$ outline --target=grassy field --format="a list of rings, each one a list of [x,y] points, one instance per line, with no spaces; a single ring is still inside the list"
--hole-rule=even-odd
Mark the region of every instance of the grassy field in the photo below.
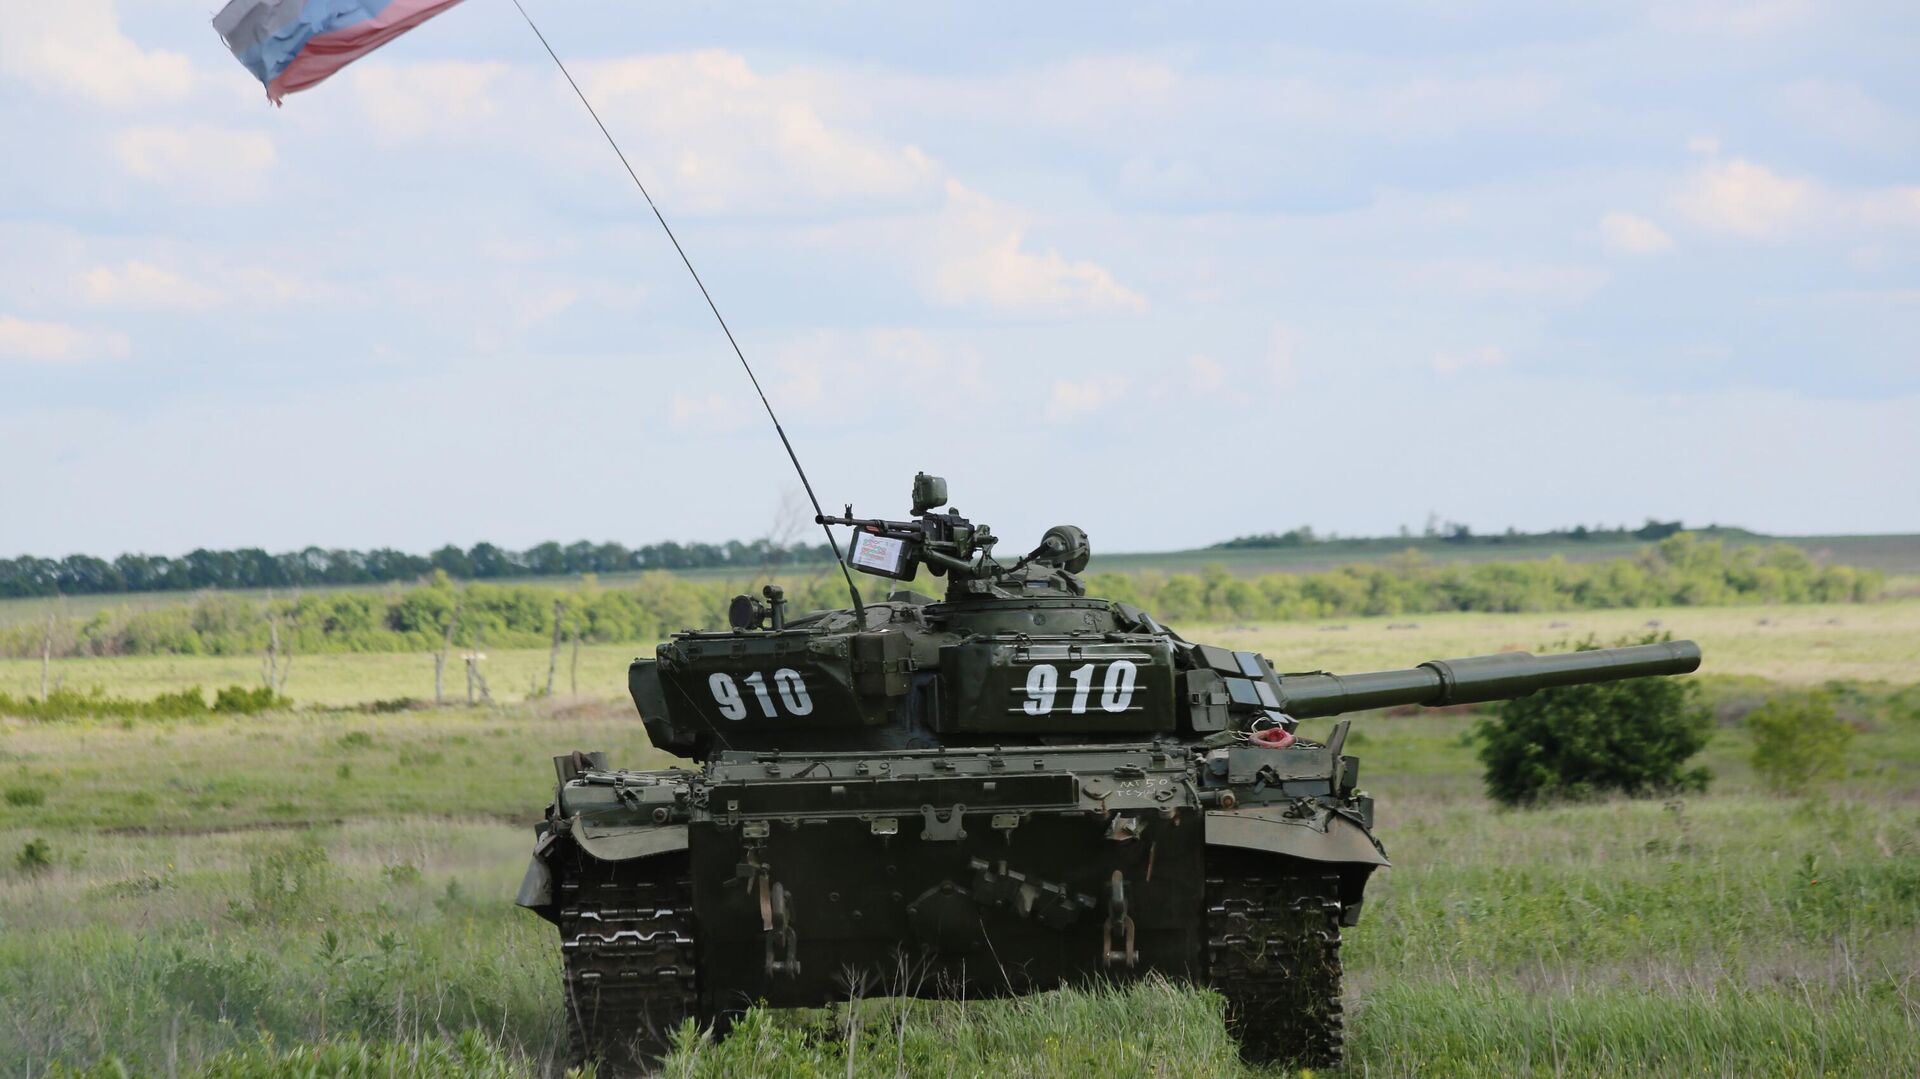
[[[1192,639],[1262,651],[1284,670],[1371,670],[1406,666],[1425,660],[1540,646],[1592,635],[1606,643],[1657,628],[1702,643],[1710,672],[1809,683],[1837,677],[1904,682],[1920,680],[1920,598],[1864,604],[1580,611],[1545,614],[1447,614],[1320,622],[1178,627]],[[429,654],[331,654],[297,657],[285,692],[300,704],[340,706],[405,697],[431,700],[433,665]],[[65,687],[139,698],[191,686],[258,685],[261,677],[258,657],[142,656],[55,660],[51,677]],[[548,654],[546,649],[491,650],[483,668],[497,702],[520,700],[545,684]],[[652,653],[645,645],[595,645],[582,648],[576,684],[587,695],[612,696],[624,691],[626,664],[636,655]],[[36,660],[0,659],[0,692],[21,696],[37,694],[41,668]],[[446,677],[450,697],[465,700],[464,675],[456,658]],[[563,652],[556,687],[570,691],[570,653]]]
[[[546,704],[371,716],[309,713],[180,723],[0,725],[0,1075],[40,1075],[56,1062],[85,1067],[118,1057],[137,1072],[190,1071],[228,1052],[264,1062],[290,1052],[305,1072],[550,1074],[562,1049],[556,939],[545,923],[509,905],[531,838],[528,827],[551,792],[547,757],[572,748],[604,748],[627,764],[659,764],[629,711],[615,703]],[[1719,730],[1707,754],[1714,790],[1681,803],[1623,801],[1531,812],[1495,812],[1481,795],[1465,716],[1368,717],[1350,743],[1380,804],[1380,827],[1396,865],[1373,885],[1365,919],[1348,934],[1351,1059],[1344,1075],[1915,1075],[1920,1070],[1920,727],[1885,723],[1856,739],[1850,776],[1817,799],[1785,800],[1758,790],[1745,763],[1746,736],[1736,727]],[[865,1001],[853,1016],[851,1044],[845,1012],[760,1016],[721,1045],[692,1043],[675,1060],[674,1074],[1228,1075],[1239,1071],[1212,997],[1163,985],[964,1006]],[[51,866],[35,873],[15,859],[35,839]],[[224,1074],[262,1074],[226,1058]]]
[[[583,649],[577,698],[522,700],[545,678],[546,650],[492,652],[485,665],[499,705],[374,715],[339,707],[433,692],[428,655],[299,656],[288,688],[298,712],[171,722],[0,723],[0,1076],[40,1076],[55,1066],[164,1075],[554,1075],[563,1050],[556,941],[550,927],[509,903],[552,781],[548,757],[574,748],[603,749],[632,767],[664,764],[619,694],[632,645]],[[1710,793],[1674,803],[1617,801],[1528,812],[1496,811],[1481,794],[1468,715],[1365,716],[1352,735],[1395,867],[1376,877],[1361,926],[1348,932],[1349,1075],[1920,1075],[1920,726],[1911,717],[1871,719],[1853,745],[1848,777],[1809,799],[1773,797],[1755,784],[1741,727],[1719,727],[1704,758],[1716,777]],[[876,999],[830,1012],[757,1014],[724,1044],[688,1039],[670,1071],[682,1075],[1228,1075],[1242,1072],[1210,994],[1151,984],[961,1006]],[[1373,669],[1593,635],[1607,641],[1657,628],[1702,642],[1710,695],[1724,699],[1839,677],[1908,685],[1920,679],[1920,599],[1858,605],[1421,616],[1336,622],[1182,627],[1191,638],[1263,650],[1285,669]],[[140,657],[55,661],[58,681],[127,696],[259,680],[254,658]],[[0,692],[37,690],[38,663],[0,661]]]

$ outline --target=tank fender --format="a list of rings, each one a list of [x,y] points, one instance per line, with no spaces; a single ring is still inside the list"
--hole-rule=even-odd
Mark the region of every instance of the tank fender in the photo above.
[[[622,861],[687,850],[689,845],[688,828],[683,824],[651,825],[635,828],[608,828],[594,829],[581,826],[577,820],[572,833],[574,840],[585,853],[600,861]]]
[[[550,831],[539,838],[515,899],[517,905],[532,910],[549,921],[557,921],[557,908],[554,897],[554,873],[547,860],[563,838],[569,838],[585,853],[599,861],[623,861],[682,851],[688,849],[688,828],[684,825],[673,825],[601,830],[595,834],[575,820],[575,827],[566,831]]]
[[[1279,854],[1314,861],[1358,864],[1374,867],[1391,865],[1377,841],[1360,824],[1341,814],[1328,813],[1318,818],[1285,817],[1283,807],[1255,807],[1206,812],[1206,841],[1209,846],[1227,846]]]
[[[1263,806],[1232,810],[1210,811],[1206,814],[1206,842],[1209,848],[1232,847],[1337,866],[1342,904],[1341,923],[1349,927],[1358,923],[1367,880],[1375,869],[1390,865],[1382,847],[1364,826],[1343,813],[1331,811],[1308,817],[1287,817],[1284,808]]]

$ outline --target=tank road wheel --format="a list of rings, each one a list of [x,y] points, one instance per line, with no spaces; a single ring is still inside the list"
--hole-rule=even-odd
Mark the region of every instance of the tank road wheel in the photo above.
[[[1287,1063],[1314,1068],[1338,1066],[1343,1051],[1343,1016],[1341,993],[1339,878],[1313,863],[1230,848],[1209,848],[1206,855],[1206,946],[1209,984],[1225,998],[1227,1023],[1249,1064]]]
[[[573,873],[563,885],[564,897],[559,920],[563,952],[565,1004],[570,1038],[570,1062],[574,1067],[598,1060],[602,1075],[628,1075],[649,1071],[670,1046],[673,1035],[687,1017],[700,1018],[695,970],[695,928],[688,858],[682,853],[622,862],[602,862],[577,853]]]

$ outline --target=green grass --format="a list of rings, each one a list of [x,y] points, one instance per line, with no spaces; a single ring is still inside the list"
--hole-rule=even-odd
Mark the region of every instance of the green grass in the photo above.
[[[1325,621],[1182,628],[1191,639],[1263,652],[1284,671],[1322,669],[1347,672],[1405,666],[1421,661],[1515,649],[1536,651],[1555,642],[1593,636],[1606,644],[1657,629],[1700,642],[1705,654],[1704,672],[1758,677],[1807,685],[1838,677],[1908,683],[1920,676],[1920,600],[1903,599],[1871,604],[1816,604],[1783,606],[1654,608],[1521,614],[1452,613]]]
[[[626,765],[660,765],[626,706],[586,702],[383,715],[300,713],[186,722],[0,722],[0,998],[0,1075],[40,1075],[55,1063],[85,1068],[118,1059],[137,1072],[221,1075],[552,1074],[563,1054],[556,940],[549,926],[509,903],[553,778],[547,757],[575,748],[604,748]],[[1745,731],[1721,727],[1704,757],[1717,774],[1711,793],[1678,803],[1614,801],[1528,812],[1494,810],[1480,793],[1467,715],[1367,716],[1351,736],[1395,867],[1375,878],[1361,925],[1346,934],[1352,1075],[1913,1075],[1920,1067],[1920,725],[1880,721],[1853,741],[1847,777],[1809,800],[1765,795],[1748,769]],[[688,1041],[669,1074],[844,1074],[867,1075],[1221,1075],[1238,1069],[1211,995],[1154,984],[968,1005],[870,1000],[855,1009],[757,1016],[725,1043]],[[16,868],[15,853],[44,839],[51,867]]]

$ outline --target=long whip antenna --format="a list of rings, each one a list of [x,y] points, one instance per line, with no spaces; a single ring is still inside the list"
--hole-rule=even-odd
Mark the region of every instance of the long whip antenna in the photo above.
[[[818,519],[825,518],[824,512],[792,445],[757,378],[730,328],[680,242],[624,153],[568,69],[519,0],[511,0],[592,118],[650,208],[699,290],[750,381],[770,420],[800,480]],[[832,552],[843,573],[857,615],[864,610],[861,599],[831,526],[820,520]]]

